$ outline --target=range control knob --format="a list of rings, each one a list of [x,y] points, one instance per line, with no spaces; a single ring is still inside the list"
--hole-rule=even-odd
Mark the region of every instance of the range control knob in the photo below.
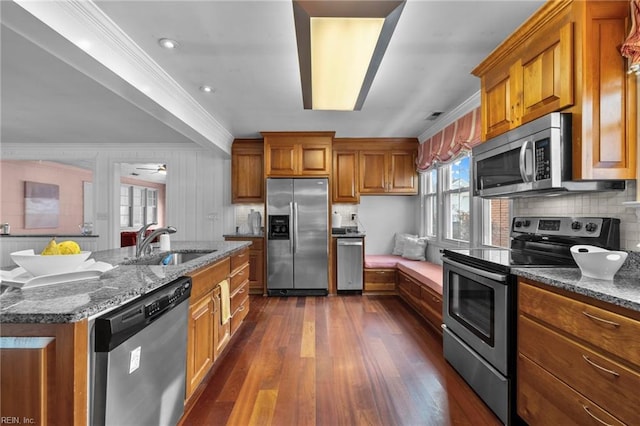
[[[525,227],[529,227],[531,224],[530,220],[526,220],[526,218],[522,223],[523,226]]]
[[[520,221],[515,221],[514,225],[516,228],[520,228],[522,226],[522,222]]]
[[[587,223],[585,226],[585,230],[590,233],[592,233],[596,231],[598,227],[597,224],[593,223]]]
[[[576,230],[580,230],[582,226],[581,222],[575,221],[574,220],[571,224],[571,229]]]

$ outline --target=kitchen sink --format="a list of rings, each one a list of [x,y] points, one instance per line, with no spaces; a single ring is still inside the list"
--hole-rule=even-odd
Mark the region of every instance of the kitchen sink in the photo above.
[[[137,259],[129,259],[121,264],[126,265],[179,265],[196,259],[216,251],[218,250],[202,250],[200,251],[175,251],[164,253],[160,255],[148,256]]]

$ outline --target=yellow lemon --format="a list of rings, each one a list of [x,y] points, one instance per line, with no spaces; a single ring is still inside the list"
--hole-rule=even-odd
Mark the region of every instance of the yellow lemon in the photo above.
[[[47,245],[41,253],[41,255],[59,255],[60,253],[58,246],[55,240],[56,239],[52,239]]]
[[[63,255],[72,254],[80,254],[81,250],[79,245],[77,242],[70,240],[66,241],[64,241],[57,244],[59,251],[59,253]]]

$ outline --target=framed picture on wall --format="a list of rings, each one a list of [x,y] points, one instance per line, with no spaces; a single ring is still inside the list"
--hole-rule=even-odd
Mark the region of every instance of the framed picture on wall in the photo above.
[[[57,228],[59,219],[59,185],[25,181],[25,228]]]

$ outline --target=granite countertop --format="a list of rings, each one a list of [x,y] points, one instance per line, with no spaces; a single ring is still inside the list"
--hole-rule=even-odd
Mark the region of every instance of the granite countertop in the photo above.
[[[331,236],[334,238],[361,238],[365,237],[365,233],[361,232],[348,232],[350,233],[342,234],[332,234]]]
[[[640,311],[640,270],[638,260],[640,256],[635,256],[635,253],[630,253],[628,260],[611,281],[583,277],[579,268],[512,268],[512,273],[518,276],[526,278],[552,286],[636,311]]]
[[[264,233],[260,232],[262,233],[256,234],[246,234],[236,233],[228,234],[224,234],[223,237],[240,238],[264,238]]]
[[[98,261],[109,263],[117,267],[105,273],[98,279],[86,280],[27,289],[9,288],[0,297],[0,323],[67,323],[82,320],[123,304],[141,295],[158,288],[194,270],[229,256],[249,246],[252,242],[232,241],[194,242],[171,242],[172,251],[194,252],[216,250],[181,265],[127,265],[122,263],[135,257],[135,246],[94,252],[90,257]]]

